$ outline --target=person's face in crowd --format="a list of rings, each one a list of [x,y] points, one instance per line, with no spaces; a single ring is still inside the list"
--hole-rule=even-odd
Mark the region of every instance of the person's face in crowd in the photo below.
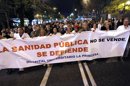
[[[71,24],[67,24],[67,28],[70,28],[71,30],[72,26]]]
[[[97,25],[95,24],[93,24],[93,28],[96,29],[97,27]]]
[[[19,34],[23,34],[24,32],[24,30],[22,28],[18,28],[18,32]]]
[[[126,19],[124,19],[124,26],[128,26],[129,25],[129,21],[126,17]]]
[[[40,32],[40,36],[45,36],[46,35],[46,31],[43,29],[41,29]]]
[[[36,30],[39,30],[40,28],[40,26],[38,24],[36,27]]]
[[[60,28],[64,28],[62,27],[65,25],[61,24],[59,26]]]
[[[57,21],[56,25],[59,26],[59,23]]]
[[[88,27],[88,23],[87,22],[83,22],[82,27],[82,28],[86,30]]]
[[[53,28],[53,33],[57,33],[57,29],[55,28]]]
[[[78,32],[78,28],[75,28],[75,32]]]
[[[50,25],[46,25],[47,32],[48,31],[50,30]]]
[[[112,21],[110,20],[108,20],[108,24],[111,25],[112,23]]]
[[[10,32],[13,32],[13,29],[10,29]]]
[[[107,22],[106,21],[105,25],[107,32],[109,29],[109,23]]]
[[[8,29],[6,29],[6,32],[10,32],[10,30]]]
[[[67,33],[71,33],[71,28],[67,27],[69,28],[65,28],[67,29],[66,32]]]
[[[36,25],[33,25],[32,28],[34,32],[36,29]]]
[[[18,33],[18,29],[16,27],[14,30],[15,33]]]

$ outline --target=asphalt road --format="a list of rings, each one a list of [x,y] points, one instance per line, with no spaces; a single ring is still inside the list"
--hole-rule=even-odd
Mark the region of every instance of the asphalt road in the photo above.
[[[124,61],[110,62],[106,62],[106,60],[95,60],[97,61],[87,62],[88,61],[80,62],[66,63],[60,64],[56,64],[48,66],[39,66],[25,69],[24,72],[18,72],[18,70],[13,71],[10,75],[9,73],[8,75],[7,70],[1,70],[0,73],[0,86],[130,86],[130,61]]]

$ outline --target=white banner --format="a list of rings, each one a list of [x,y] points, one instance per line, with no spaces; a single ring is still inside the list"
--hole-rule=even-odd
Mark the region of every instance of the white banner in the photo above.
[[[101,31],[99,32],[85,32],[74,34],[66,35],[60,36],[62,37],[57,36],[41,37],[31,39],[23,39],[11,40],[13,39],[5,40],[0,40],[0,68],[4,69],[7,68],[22,68],[40,65],[45,64],[50,64],[59,63],[76,61],[87,60],[91,60],[99,58],[107,58],[119,56],[123,56],[128,40],[129,36],[129,31],[123,31],[125,32],[119,31],[109,31],[107,32]]]

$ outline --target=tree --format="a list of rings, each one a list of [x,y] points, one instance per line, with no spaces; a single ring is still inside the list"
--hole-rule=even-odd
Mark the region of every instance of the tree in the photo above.
[[[23,18],[26,17],[29,19],[30,23],[31,23],[34,18],[34,14],[35,15],[38,13],[42,15],[44,12],[45,11],[53,13],[52,7],[53,5],[46,2],[42,0],[22,0],[22,3],[21,0],[15,0],[13,1],[17,4],[15,5],[19,4],[21,4],[17,6],[20,8],[17,9],[18,11],[19,16],[21,21],[23,21]],[[21,22],[22,27],[23,26],[23,22]]]
[[[101,12],[106,5],[110,3],[110,0],[81,0],[82,2],[83,7],[85,12],[90,12],[94,9],[95,10]]]
[[[123,14],[125,12],[123,12],[126,8],[128,6],[125,6],[125,3],[129,0],[112,0],[110,4],[107,5],[104,9],[106,12],[111,14],[116,15]],[[130,9],[126,9],[128,10],[130,10]]]
[[[24,19],[25,17],[29,19],[30,23],[31,23],[34,18],[34,15],[37,13],[43,14],[44,12],[45,11],[51,14],[52,14],[54,13],[52,7],[53,9],[53,4],[46,2],[43,0],[0,0],[0,9],[6,12],[7,13],[9,18],[16,17],[20,18],[21,22],[21,26],[24,26]]]

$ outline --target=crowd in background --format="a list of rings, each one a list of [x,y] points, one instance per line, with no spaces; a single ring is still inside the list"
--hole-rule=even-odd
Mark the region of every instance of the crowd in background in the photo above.
[[[110,19],[106,20],[101,19],[97,22],[93,21],[94,20],[90,21],[85,20],[83,21],[68,21],[60,22],[56,21],[58,22],[45,23],[40,25],[36,24],[38,25],[31,25],[23,27],[9,28],[11,29],[7,28],[3,28],[0,32],[0,39],[7,39],[11,38],[16,39],[33,38],[36,37],[51,36],[55,35],[59,36],[63,35],[70,34],[80,33],[84,31],[90,31],[94,32],[101,31],[118,30],[127,30],[129,29],[130,31],[129,19],[127,18],[125,18],[122,20],[123,19],[115,20]],[[15,69],[10,69],[9,68],[8,73],[13,73],[11,72]],[[20,68],[19,71],[24,71],[24,69],[22,68]],[[126,56],[129,54],[125,54]],[[127,52],[129,50],[128,48]]]
[[[121,29],[120,28],[119,26],[123,25],[126,28],[130,29],[129,23],[129,19],[128,18],[120,19],[116,20],[118,19],[110,19],[104,20],[101,18],[100,20],[96,22],[97,21],[90,20],[92,21],[87,20],[81,21],[72,20],[74,21],[65,21],[61,22],[55,21],[57,22],[46,23],[38,25],[39,24],[35,25],[31,25],[23,27],[10,28],[9,30],[9,28],[5,28],[1,29],[0,34],[0,39],[5,39],[14,38],[14,39],[23,38],[21,39],[28,38],[38,37],[47,36],[57,35],[59,36],[67,34],[72,34],[79,33],[85,31],[93,31],[93,32],[101,30],[102,31],[117,30],[117,28]]]

